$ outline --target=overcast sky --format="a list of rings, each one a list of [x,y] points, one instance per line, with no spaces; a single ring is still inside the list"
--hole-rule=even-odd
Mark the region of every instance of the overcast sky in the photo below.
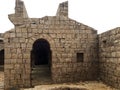
[[[68,0],[69,4],[69,17],[77,21],[92,27],[99,31],[97,32],[99,33],[112,29],[116,27],[120,27],[120,0]],[[59,3],[66,1],[67,0],[23,0],[26,6],[27,11],[30,18],[31,17],[40,18],[44,16],[54,16],[56,13]],[[10,22],[8,18],[8,14],[10,14],[14,13],[15,1],[16,0],[0,0],[0,32],[2,33],[9,30],[15,26]]]

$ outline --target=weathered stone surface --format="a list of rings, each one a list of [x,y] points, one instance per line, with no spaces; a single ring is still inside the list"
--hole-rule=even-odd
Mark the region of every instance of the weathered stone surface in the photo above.
[[[27,87],[31,87],[32,83],[32,76],[31,76],[33,67],[34,59],[32,62],[32,60],[34,56],[32,53],[34,52],[34,44],[37,40],[41,39],[46,42],[49,48],[48,50],[51,55],[51,57],[49,54],[50,75],[54,83],[69,82],[77,81],[96,80],[100,77],[101,80],[110,85],[119,89],[120,89],[120,39],[120,28],[117,28],[113,30],[98,35],[96,30],[88,26],[71,19],[68,16],[68,2],[64,2],[60,4],[57,12],[56,16],[46,16],[42,18],[28,18],[28,17],[23,1],[19,0],[16,0],[15,14],[12,14],[8,16],[11,21],[15,26],[15,28],[11,30],[6,32],[4,35],[4,43],[6,44],[0,43],[2,50],[4,45],[5,55],[5,64],[4,68],[5,76],[5,90],[9,88]]]
[[[5,77],[9,77],[5,79],[5,88],[9,88],[13,86],[20,87],[30,87],[31,79],[30,75],[31,71],[31,52],[33,45],[33,44],[37,39],[41,39],[42,38],[46,40],[50,43],[50,48],[52,52],[52,64],[51,69],[52,73],[52,78],[54,82],[64,82],[84,80],[94,80],[96,79],[98,75],[97,71],[98,63],[93,61],[98,61],[97,54],[97,33],[94,29],[76,21],[69,18],[68,17],[68,2],[61,3],[58,9],[57,16],[50,17],[48,16],[41,18],[35,19],[37,18],[29,18],[23,14],[26,14],[26,11],[24,7],[24,3],[22,1],[18,0],[16,2],[15,14],[10,15],[9,17],[15,26],[15,29],[10,31],[6,32],[4,36],[5,40]],[[83,62],[77,62],[77,53],[82,53],[84,54],[84,58]]]
[[[119,61],[120,57],[120,39],[119,41],[120,37],[120,28],[115,28],[115,29],[108,31],[99,35],[99,61],[100,65],[99,63],[100,67],[100,79],[104,81],[105,83],[117,88],[120,89],[120,59]]]
[[[3,37],[3,33],[0,33],[0,65],[3,65],[4,63],[4,44],[3,39],[4,41]]]

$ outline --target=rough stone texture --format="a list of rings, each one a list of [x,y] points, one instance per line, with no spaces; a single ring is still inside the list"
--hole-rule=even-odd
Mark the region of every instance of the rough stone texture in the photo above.
[[[3,33],[0,33],[0,51],[4,49],[3,37]]]
[[[0,70],[0,90],[4,90],[4,72]]]
[[[108,31],[99,35],[99,59],[100,65],[99,63],[100,67],[100,75],[99,75],[101,80],[105,82],[105,83],[117,88],[120,89],[120,28],[115,28],[115,29]]]
[[[5,53],[5,63],[4,67],[5,77],[5,90],[9,90],[13,88],[26,87],[31,87],[32,80],[31,75],[32,70],[31,63],[32,65],[31,54],[31,50],[32,52],[34,42],[39,39],[43,39],[47,41],[50,45],[50,49],[52,53],[51,58],[52,56],[51,64],[52,64],[50,68],[51,70],[51,74],[52,80],[54,83],[69,82],[78,81],[93,80],[97,80],[98,78],[107,84],[108,84],[116,88],[120,89],[120,28],[116,28],[114,29],[98,35],[96,30],[88,26],[71,19],[68,16],[68,2],[64,2],[59,5],[56,16],[46,16],[42,18],[29,18],[23,2],[24,1],[16,0],[15,14],[10,14],[9,17],[10,21],[15,25],[15,28],[11,30],[6,32],[4,35],[4,46],[3,44],[3,37],[0,44],[0,50],[3,50],[3,45],[4,47]],[[82,56],[83,60],[79,61],[78,62],[77,58],[81,58]],[[82,53],[80,56],[76,56],[79,54]],[[0,33],[0,37],[2,37],[1,35]]]
[[[0,65],[3,65],[4,63],[4,46],[3,39],[3,35],[4,34],[0,33]]]
[[[96,80],[98,76],[98,70],[97,72],[98,64],[97,52],[98,47],[97,42],[97,31],[90,27],[69,18],[68,17],[68,2],[61,3],[56,16],[46,16],[42,18],[28,18],[26,10],[22,1],[18,0],[16,0],[16,3],[15,14],[13,14],[9,15],[9,19],[12,21],[16,28],[5,33],[4,37],[5,47],[5,89],[11,88],[14,87],[30,87],[31,85],[31,75],[30,77],[31,71],[31,64],[30,55],[32,48],[33,43],[38,39],[42,38],[46,40],[50,43],[50,47],[52,52],[52,64],[51,68],[52,80],[57,83],[60,82],[66,82],[84,80]],[[77,53],[84,53],[84,58],[83,62],[77,62]]]

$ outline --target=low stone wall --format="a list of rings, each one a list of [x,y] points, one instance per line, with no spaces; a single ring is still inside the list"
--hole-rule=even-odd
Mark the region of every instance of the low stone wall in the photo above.
[[[115,28],[115,29],[108,31],[99,35],[99,58],[100,66],[99,64],[100,68],[100,79],[107,84],[108,84],[116,88],[120,89],[120,28]]]

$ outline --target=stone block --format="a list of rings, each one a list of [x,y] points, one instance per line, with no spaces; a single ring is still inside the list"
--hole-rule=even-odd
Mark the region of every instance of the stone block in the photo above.
[[[11,58],[11,54],[6,54],[5,57],[6,59],[10,59]]]

